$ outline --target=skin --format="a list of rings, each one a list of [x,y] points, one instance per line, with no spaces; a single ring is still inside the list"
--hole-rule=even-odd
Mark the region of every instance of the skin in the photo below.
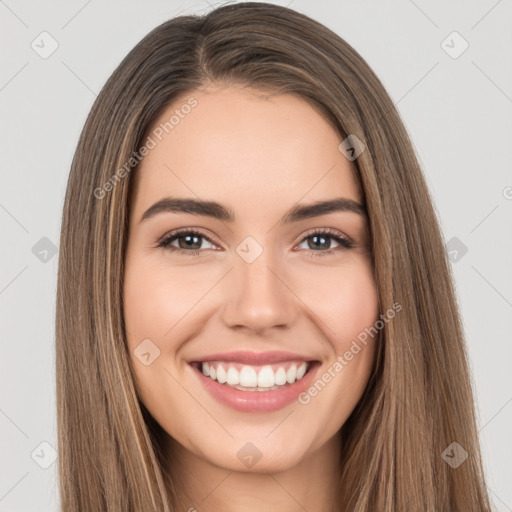
[[[140,399],[168,435],[169,470],[178,484],[183,510],[234,511],[327,511],[337,506],[335,492],[339,485],[342,448],[338,433],[366,388],[375,354],[376,342],[370,342],[306,405],[295,402],[278,411],[265,413],[239,412],[217,402],[202,386],[200,380],[187,361],[201,355],[234,350],[266,351],[281,350],[307,355],[321,362],[317,379],[348,349],[359,333],[379,319],[378,298],[368,246],[365,217],[352,212],[339,211],[285,225],[277,223],[291,206],[342,197],[359,201],[363,200],[353,173],[353,164],[337,149],[342,139],[313,106],[297,96],[288,94],[265,98],[259,90],[231,85],[216,85],[181,97],[163,113],[156,126],[193,95],[199,104],[144,158],[137,171],[129,224],[129,235],[125,264],[124,309],[130,354]],[[165,196],[196,198],[221,202],[237,215],[234,223],[186,213],[163,212],[140,223],[144,211]],[[206,238],[199,238],[199,255],[177,254],[156,244],[174,229],[194,227],[205,233]],[[353,239],[356,246],[348,250],[329,237],[317,249],[307,232],[315,228],[331,228]],[[250,265],[235,250],[248,235],[252,236],[264,250]],[[148,337],[161,353],[149,366],[143,365],[133,351]],[[247,468],[236,454],[249,441],[263,454],[253,467]],[[180,249],[179,238],[170,245]]]

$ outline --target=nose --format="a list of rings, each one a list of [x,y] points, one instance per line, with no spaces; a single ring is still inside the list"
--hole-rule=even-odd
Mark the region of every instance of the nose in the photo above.
[[[298,302],[300,302],[287,283],[285,272],[270,256],[271,251],[264,251],[254,262],[248,263],[241,258],[236,259],[235,265],[225,286],[228,288],[227,297],[223,313],[223,322],[230,328],[253,331],[260,334],[273,328],[290,328],[294,322],[298,312]]]

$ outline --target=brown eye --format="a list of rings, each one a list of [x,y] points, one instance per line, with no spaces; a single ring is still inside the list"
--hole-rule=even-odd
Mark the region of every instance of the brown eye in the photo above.
[[[332,255],[338,251],[352,248],[355,244],[350,238],[335,230],[329,229],[317,229],[305,235],[301,242],[301,244],[308,241],[307,248],[312,251],[311,257]],[[333,240],[340,245],[332,249],[330,240]],[[328,249],[323,251],[322,248]]]
[[[182,254],[195,255],[199,254],[199,250],[201,249],[202,241],[205,240],[212,244],[211,240],[202,233],[198,231],[187,229],[189,230],[183,230],[169,234],[159,242],[158,247],[161,247],[172,252],[176,251]],[[178,242],[178,246],[170,245],[176,241]]]
[[[308,233],[301,240],[301,244],[307,242],[307,249],[311,257],[332,255],[338,251],[352,248],[355,244],[350,238],[335,230],[330,229],[318,229],[318,228]],[[210,239],[201,232],[191,229],[183,229],[178,231],[170,233],[159,242],[157,246],[169,251],[185,255],[195,256],[199,255],[202,249],[209,249],[202,247],[204,240],[216,247]],[[333,239],[339,246],[332,248],[331,246]],[[177,241],[177,246],[173,244]]]

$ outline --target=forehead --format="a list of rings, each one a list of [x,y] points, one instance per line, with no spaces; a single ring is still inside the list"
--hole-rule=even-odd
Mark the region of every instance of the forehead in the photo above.
[[[360,201],[360,195],[352,163],[337,149],[342,139],[327,120],[308,102],[296,95],[286,94],[273,96],[256,89],[231,86],[223,86],[189,93],[176,100],[161,115],[148,132],[155,144],[141,162],[136,173],[136,206],[138,210],[165,195],[183,196],[217,200],[232,205],[234,210],[255,206],[264,207],[267,202],[297,202],[303,197],[309,201],[338,195]]]

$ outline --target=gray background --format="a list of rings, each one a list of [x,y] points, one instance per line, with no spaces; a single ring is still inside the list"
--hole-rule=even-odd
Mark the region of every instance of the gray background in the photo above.
[[[459,2],[396,0],[384,2],[368,1],[289,0],[272,2],[289,6],[327,25],[351,44],[368,61],[396,103],[412,139],[430,187],[451,258],[467,336],[478,409],[478,421],[489,490],[498,511],[512,511],[512,487],[507,486],[512,474],[512,406],[510,321],[512,310],[512,175],[510,163],[512,159],[512,6],[510,0]],[[83,123],[97,93],[120,60],[146,33],[166,19],[185,13],[204,13],[217,4],[198,1],[137,1],[60,0],[48,1],[0,0],[0,56],[1,160],[0,219],[2,231],[0,290],[2,356],[0,360],[1,395],[0,406],[1,452],[0,511],[57,511],[59,499],[52,447],[56,447],[55,371],[54,326],[57,256],[51,252],[58,245],[61,210],[71,160]],[[46,30],[58,44],[57,50],[45,60],[31,46],[33,40],[39,51],[51,49],[51,39],[39,35]],[[470,47],[458,56],[466,40]]]

